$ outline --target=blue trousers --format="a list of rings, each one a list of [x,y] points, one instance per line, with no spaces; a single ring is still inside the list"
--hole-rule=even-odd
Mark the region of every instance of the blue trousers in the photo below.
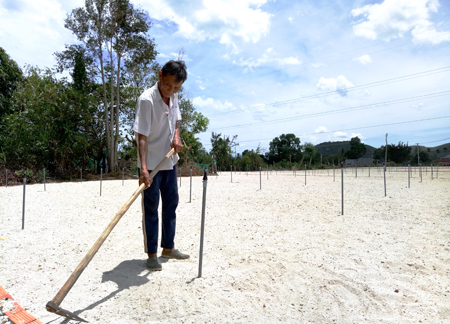
[[[145,253],[152,254],[157,253],[157,247],[159,228],[158,208],[160,195],[162,200],[162,225],[161,248],[173,249],[176,225],[176,209],[178,205],[179,199],[177,183],[176,165],[172,170],[166,170],[160,171],[154,176],[153,181],[150,187],[143,191],[142,196],[143,222],[143,229]],[[138,169],[138,174],[140,177],[140,169]]]

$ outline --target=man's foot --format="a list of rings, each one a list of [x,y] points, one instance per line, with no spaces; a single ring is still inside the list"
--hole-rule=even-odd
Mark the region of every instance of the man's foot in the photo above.
[[[188,259],[191,257],[187,254],[183,253],[176,249],[175,249],[168,253],[163,253],[162,252],[161,257],[171,259],[176,259],[181,260]]]
[[[146,265],[149,270],[157,271],[161,271],[162,270],[162,266],[160,262],[159,261],[157,256],[154,256],[154,257],[147,259],[147,261]]]

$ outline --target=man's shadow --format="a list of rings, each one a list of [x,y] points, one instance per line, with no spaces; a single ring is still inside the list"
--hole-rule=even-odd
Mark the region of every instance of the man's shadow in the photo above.
[[[112,298],[120,292],[134,286],[140,286],[148,283],[149,281],[148,277],[153,271],[147,269],[146,266],[145,260],[128,260],[122,262],[112,270],[104,272],[102,276],[102,283],[110,281],[116,283],[117,289],[98,301],[90,305],[83,309],[72,312],[81,317],[80,314],[87,310],[93,309],[99,305]],[[72,321],[68,319],[60,323],[62,324],[66,324]]]

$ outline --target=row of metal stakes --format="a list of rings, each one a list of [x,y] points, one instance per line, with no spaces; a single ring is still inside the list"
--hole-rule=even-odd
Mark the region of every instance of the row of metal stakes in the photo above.
[[[202,210],[201,221],[201,228],[200,245],[199,262],[198,277],[200,278],[202,275],[203,248],[204,236],[205,219],[206,203],[207,176],[207,169],[204,170],[203,183]],[[24,172],[23,183],[23,199],[22,222],[22,230],[24,229],[25,223],[25,208],[26,186],[26,172]],[[192,191],[192,168],[191,166],[190,179],[190,201],[191,203]],[[100,195],[101,197],[102,185],[102,171],[101,169],[100,188]],[[122,185],[124,185],[124,170],[122,170]],[[46,190],[45,179],[45,168],[44,171],[44,191]],[[82,183],[82,174],[80,169],[81,181]],[[180,187],[181,185],[181,173],[180,175]]]

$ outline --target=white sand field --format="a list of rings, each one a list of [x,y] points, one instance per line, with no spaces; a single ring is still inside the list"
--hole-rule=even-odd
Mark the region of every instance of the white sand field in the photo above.
[[[367,169],[358,171],[357,179],[351,169],[346,170],[344,187],[345,213],[341,216],[341,181],[339,169],[334,182],[332,170],[308,174],[306,187],[303,171],[294,176],[292,172],[263,174],[261,191],[259,174],[234,173],[232,183],[229,171],[208,178],[206,220],[202,276],[198,278],[202,193],[202,177],[193,178],[192,202],[189,204],[189,178],[182,178],[177,219],[176,247],[192,255],[188,261],[163,261],[163,271],[155,272],[146,269],[142,234],[140,197],[129,209],[63,301],[61,307],[73,312],[92,323],[407,323],[450,323],[450,169],[440,169],[437,179],[431,180],[430,169],[421,181],[414,172],[409,189],[405,169],[392,169],[387,175],[387,198],[384,194],[383,174],[373,167],[369,178]],[[0,188],[0,283],[24,309],[44,323],[76,323],[46,311],[45,306],[57,293],[116,213],[137,188],[137,180],[103,181],[102,196],[99,196],[99,182],[46,184],[26,186],[25,230],[22,230],[22,212],[23,186]]]

